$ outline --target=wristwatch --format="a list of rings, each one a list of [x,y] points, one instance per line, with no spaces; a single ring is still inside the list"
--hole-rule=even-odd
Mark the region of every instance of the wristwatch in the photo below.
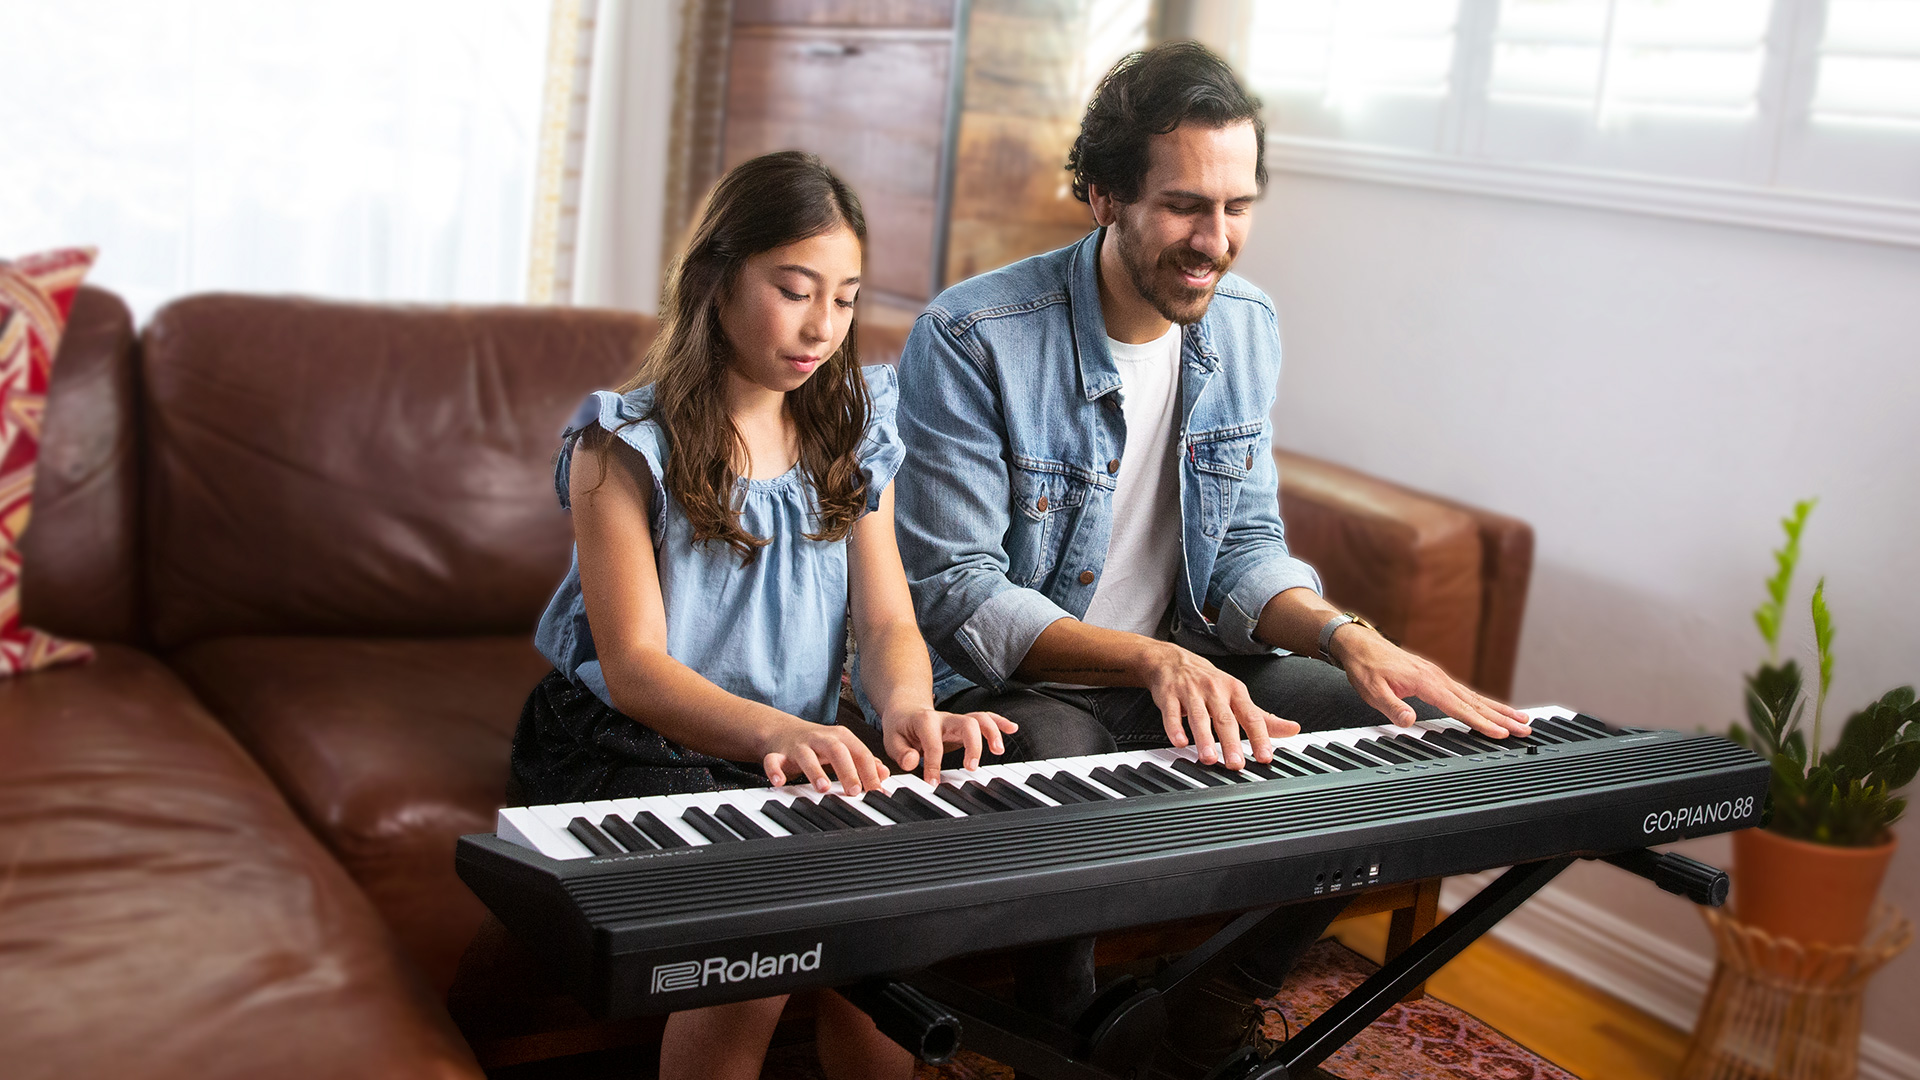
[[[1343,665],[1330,653],[1329,648],[1334,633],[1341,627],[1352,622],[1377,633],[1379,629],[1370,621],[1357,613],[1347,612],[1332,617],[1324,624],[1318,635],[1318,657],[1344,670]]]

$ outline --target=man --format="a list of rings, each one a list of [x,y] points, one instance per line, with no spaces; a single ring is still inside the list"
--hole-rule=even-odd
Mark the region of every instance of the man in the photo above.
[[[1003,760],[1031,760],[1192,742],[1202,760],[1241,768],[1245,738],[1256,761],[1269,760],[1271,739],[1299,732],[1451,715],[1494,738],[1528,731],[1525,715],[1475,692],[1322,599],[1316,572],[1288,552],[1278,511],[1270,422],[1281,356],[1275,312],[1266,294],[1231,274],[1266,179],[1260,109],[1221,60],[1194,43],[1174,43],[1123,59],[1100,84],[1068,161],[1076,196],[1088,203],[1099,229],[1077,244],[970,279],[939,295],[917,322],[901,357],[900,431],[909,452],[897,486],[898,532],[918,615],[937,658],[935,694],[944,710],[998,712],[1019,724]],[[1297,932],[1282,934],[1176,1020],[1175,1060],[1209,1066],[1233,1044],[1215,1045],[1253,996],[1268,994],[1337,911],[1339,902],[1302,905]],[[1064,1020],[1091,996],[1090,943],[1030,954],[1021,994]]]

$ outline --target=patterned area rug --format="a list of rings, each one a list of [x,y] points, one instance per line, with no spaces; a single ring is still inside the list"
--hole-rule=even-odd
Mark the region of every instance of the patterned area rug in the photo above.
[[[1411,1004],[1398,1004],[1320,1067],[1326,1073],[1341,1080],[1578,1080],[1470,1015],[1430,996]],[[1296,1032],[1376,970],[1377,965],[1329,938],[1312,947],[1297,965],[1280,996],[1264,1002],[1267,1036],[1279,1042],[1289,1030]],[[939,1067],[918,1065],[915,1080],[1012,1080],[1012,1069],[963,1050],[953,1063]],[[811,1044],[778,1047],[769,1056],[763,1076],[775,1080],[816,1080],[820,1074]]]

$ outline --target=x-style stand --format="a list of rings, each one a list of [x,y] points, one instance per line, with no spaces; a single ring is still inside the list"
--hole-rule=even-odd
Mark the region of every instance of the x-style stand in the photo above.
[[[872,980],[840,991],[873,1017],[880,1030],[932,1064],[950,1059],[964,1039],[968,1048],[1040,1080],[1134,1080],[1147,1074],[1172,1013],[1178,1013],[1184,996],[1239,958],[1259,948],[1293,916],[1286,906],[1273,906],[1244,914],[1148,982],[1124,979],[1100,995],[1071,1028],[1049,1022],[948,977],[925,970],[896,980]],[[1514,866],[1266,1057],[1247,1047],[1215,1065],[1207,1080],[1281,1080],[1305,1076],[1576,860],[1570,855]],[[1704,905],[1720,906],[1728,884],[1725,873],[1678,855],[1632,850],[1606,859]]]

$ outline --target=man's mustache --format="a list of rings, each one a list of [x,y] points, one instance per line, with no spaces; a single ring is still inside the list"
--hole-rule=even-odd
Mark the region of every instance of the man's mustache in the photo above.
[[[1209,270],[1221,275],[1225,274],[1231,266],[1231,258],[1212,259],[1183,246],[1174,246],[1163,251],[1158,261],[1161,267],[1187,273]]]

